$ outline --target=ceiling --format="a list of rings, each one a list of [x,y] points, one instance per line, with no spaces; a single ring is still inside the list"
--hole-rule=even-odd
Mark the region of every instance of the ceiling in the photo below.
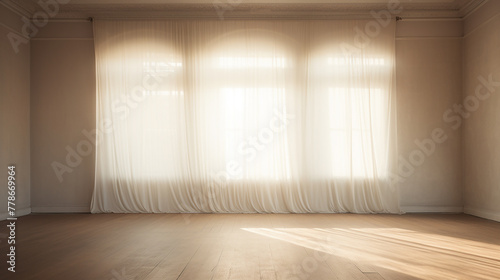
[[[125,17],[129,18],[146,17],[190,17],[215,18],[219,17],[230,18],[257,18],[261,17],[284,18],[309,17],[318,18],[347,17],[371,17],[370,11],[376,11],[387,10],[389,0],[314,0],[310,1],[290,0],[145,0],[141,1],[127,0],[57,0],[69,3],[59,5],[59,11],[54,17],[60,19],[98,17]],[[487,0],[398,0],[402,11],[396,15],[406,18],[462,18],[484,3]],[[0,0],[4,4],[9,6],[28,16],[32,16],[36,11],[43,11],[37,0]]]

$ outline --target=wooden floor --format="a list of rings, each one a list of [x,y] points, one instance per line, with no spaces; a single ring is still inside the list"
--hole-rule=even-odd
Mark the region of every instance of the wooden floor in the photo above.
[[[7,272],[7,221],[1,221],[0,241],[1,263],[0,279],[72,280],[81,279],[123,280],[190,279],[285,279],[289,280],[348,279],[500,279],[500,223],[464,215],[366,215],[344,214],[207,214],[55,214],[51,215],[31,215],[22,217],[17,221],[16,246],[16,273]]]

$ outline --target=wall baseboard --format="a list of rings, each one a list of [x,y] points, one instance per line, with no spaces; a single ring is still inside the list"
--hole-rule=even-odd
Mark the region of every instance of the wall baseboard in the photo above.
[[[23,216],[28,215],[33,212],[31,208],[22,208],[24,209],[16,210],[16,216],[14,217],[19,217]],[[0,213],[0,221],[6,220],[6,219],[10,217],[7,212],[3,213]]]
[[[90,207],[88,206],[72,206],[64,207],[66,206],[58,207],[54,207],[50,206],[48,207],[32,207],[32,213],[90,213]]]
[[[464,213],[488,219],[494,220],[500,222],[500,213],[498,213],[491,211],[469,207],[465,207],[465,208],[457,206],[456,207],[452,206],[401,206],[401,208],[404,212],[411,213]],[[27,215],[31,213],[90,213],[90,210],[88,206],[78,206],[76,207],[35,207],[22,209],[17,211],[17,217],[23,216]],[[9,217],[7,213],[0,213],[0,220],[4,220]]]
[[[464,213],[464,208],[460,206],[401,206],[401,208],[404,212],[411,213]],[[88,206],[70,207],[54,207],[48,206],[50,207],[32,207],[31,210],[32,213],[90,213],[90,209]]]
[[[483,218],[500,222],[500,212],[497,212],[489,210],[476,208],[472,207],[465,207],[464,209],[464,213]]]
[[[409,213],[463,213],[464,211],[463,207],[459,206],[401,206],[401,208],[404,212]]]

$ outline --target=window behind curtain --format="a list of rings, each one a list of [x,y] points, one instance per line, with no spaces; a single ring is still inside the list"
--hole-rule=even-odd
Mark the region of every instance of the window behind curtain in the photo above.
[[[95,36],[98,91],[98,131],[102,140],[97,147],[96,164],[96,185],[92,205],[92,212],[392,212],[399,213],[398,194],[389,176],[395,169],[395,120],[393,83],[394,59],[394,24],[390,25],[363,47],[356,47],[355,27],[362,30],[369,21],[255,21],[237,20],[233,21],[117,20],[95,20]],[[112,122],[112,129],[105,132],[102,123]],[[344,52],[345,44],[353,46],[354,52]]]

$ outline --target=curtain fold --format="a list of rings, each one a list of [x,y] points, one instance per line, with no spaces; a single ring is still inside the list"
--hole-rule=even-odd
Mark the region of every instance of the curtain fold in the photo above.
[[[396,147],[394,73],[394,22],[372,29],[374,20],[225,20],[94,20],[97,86],[97,136],[95,188],[91,205],[91,213],[111,212],[178,213],[194,212],[267,213],[400,213],[398,189],[390,174],[396,174]]]

